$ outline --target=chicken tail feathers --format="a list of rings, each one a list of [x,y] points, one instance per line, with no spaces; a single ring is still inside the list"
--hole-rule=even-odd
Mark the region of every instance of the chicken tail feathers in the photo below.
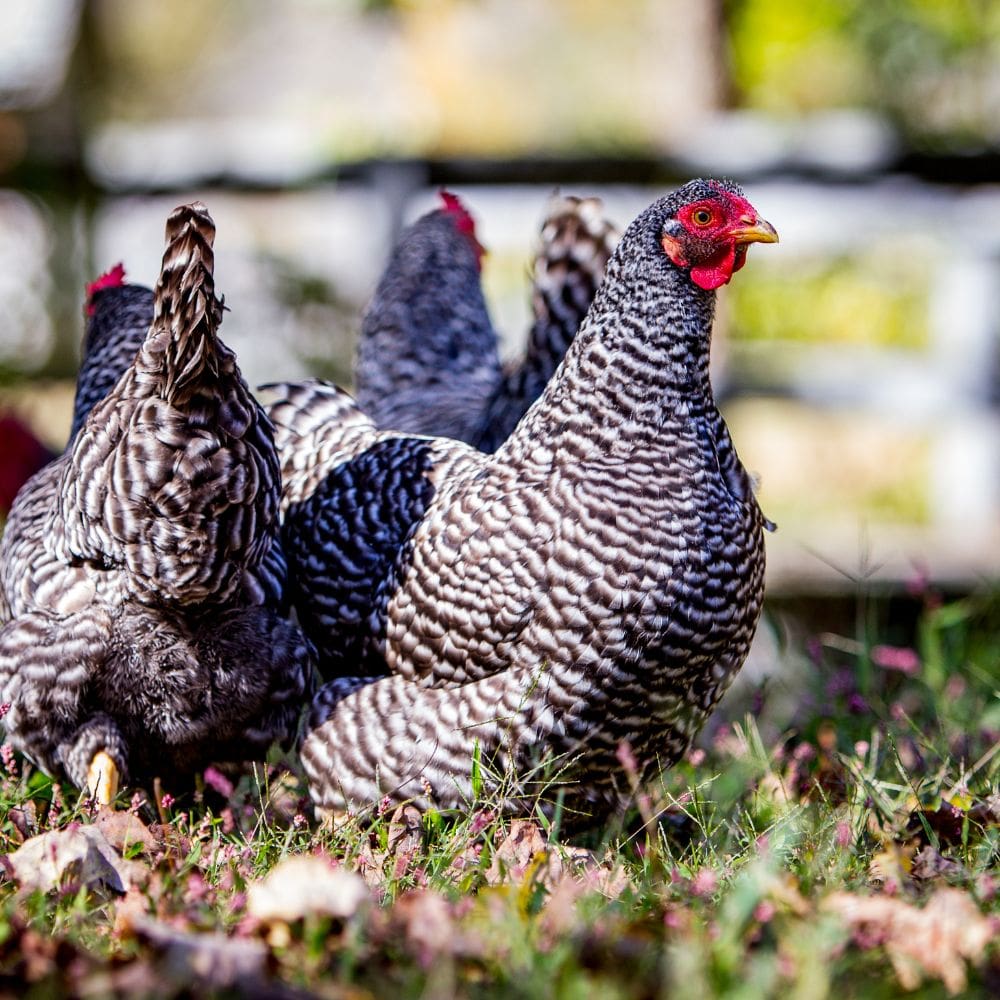
[[[204,204],[195,202],[175,209],[167,221],[166,230],[167,243],[154,296],[154,313],[151,333],[155,336],[170,331],[165,343],[163,395],[170,402],[182,402],[205,376],[216,378],[218,374],[217,352],[211,349],[222,321],[223,301],[215,295],[213,246],[215,237],[215,225]]]

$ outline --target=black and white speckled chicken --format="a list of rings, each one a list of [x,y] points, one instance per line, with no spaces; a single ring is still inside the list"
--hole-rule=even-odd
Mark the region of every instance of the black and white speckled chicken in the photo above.
[[[715,291],[743,265],[750,242],[775,242],[776,234],[732,183],[698,180],[653,203],[625,231],[584,324],[545,391],[501,448],[489,456],[452,441],[377,431],[346,395],[321,383],[269,387],[277,397],[269,408],[282,461],[286,545],[302,625],[320,647],[327,676],[339,676],[319,692],[301,757],[318,807],[335,812],[388,798],[459,808],[472,796],[472,760],[478,755],[485,785],[517,810],[534,796],[534,764],[549,759],[572,808],[591,814],[618,803],[629,786],[616,753],[626,743],[643,776],[678,760],[744,661],[759,617],[764,575],[763,517],[713,398],[708,369]]]
[[[497,342],[481,287],[480,268],[483,249],[476,238],[473,218],[456,196],[443,191],[444,207],[425,215],[403,232],[364,315],[355,370],[357,403],[380,428],[457,438],[489,452],[495,450],[507,437],[556,369],[589,307],[618,235],[613,225],[604,218],[600,199],[555,196],[550,203],[534,265],[532,299],[534,317],[523,357],[502,367]]]
[[[79,431],[91,409],[108,395],[120,377],[132,363],[148,332],[153,318],[154,292],[145,286],[126,283],[124,266],[119,263],[87,286],[85,301],[86,323],[80,369],[78,374],[70,439]]]
[[[202,204],[176,209],[167,223],[167,246],[156,291],[152,325],[134,357],[104,397],[94,402],[64,454],[35,477],[18,495],[0,546],[0,700],[10,705],[4,721],[9,741],[49,773],[63,772],[78,786],[109,802],[120,783],[145,784],[157,775],[173,787],[210,761],[258,759],[275,739],[291,739],[310,682],[309,644],[267,601],[281,582],[268,579],[278,538],[279,470],[270,424],[245,385],[231,351],[217,337],[223,307],[213,290],[214,225]],[[102,380],[122,356],[97,335],[86,346],[108,348],[106,367],[84,361],[84,372]]]

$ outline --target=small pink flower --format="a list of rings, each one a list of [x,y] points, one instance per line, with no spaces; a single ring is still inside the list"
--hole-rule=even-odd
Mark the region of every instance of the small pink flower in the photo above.
[[[855,714],[866,714],[869,710],[869,706],[865,699],[858,693],[854,693],[849,696],[847,702],[847,706],[849,711]]]
[[[175,801],[174,797],[169,793],[164,793],[161,797],[160,802],[164,810],[170,809],[173,805]]]
[[[233,794],[234,787],[231,781],[224,775],[214,767],[211,766],[205,769],[204,776],[205,783],[223,797],[228,798]]]
[[[823,648],[822,643],[818,637],[812,636],[806,640],[805,648],[808,655],[814,665],[819,666],[822,664],[823,656]]]
[[[479,810],[474,815],[470,824],[469,831],[470,836],[476,837],[493,822],[495,818],[494,813],[489,810]]]
[[[52,787],[52,797],[49,812],[49,824],[54,827],[56,818],[62,811],[64,803],[62,798],[61,787],[57,781]]]
[[[759,923],[764,924],[768,923],[772,920],[776,913],[776,908],[773,902],[765,899],[760,902],[755,909],[754,913],[754,917]]]
[[[964,678],[958,675],[954,675],[946,681],[945,694],[948,699],[953,701],[959,699],[965,692],[967,688],[967,684]]]
[[[853,840],[852,830],[848,823],[841,821],[836,824],[835,841],[838,847],[843,848],[849,847]]]
[[[306,826],[307,822],[306,817],[301,813],[297,813],[293,818],[293,826],[297,829],[301,829]]]
[[[17,763],[13,747],[8,743],[4,743],[0,748],[0,760],[1,758],[6,772],[12,777],[16,777],[17,773]]]
[[[701,897],[711,895],[718,887],[718,877],[715,871],[710,868],[700,868],[691,883],[691,890],[694,895]]]
[[[231,808],[226,808],[221,811],[222,827],[223,833],[228,834],[232,833],[236,827],[235,817]]]
[[[703,764],[706,758],[706,754],[704,750],[700,748],[691,748],[687,754],[687,760],[690,765],[694,767],[698,767]]]
[[[0,705],[0,720],[8,714],[12,707],[12,702],[5,702]]]
[[[616,750],[616,758],[628,775],[637,775],[639,770],[637,761],[635,757],[630,744],[626,741],[622,741],[618,746]]]
[[[876,645],[871,651],[872,662],[883,669],[895,671],[911,676],[918,674],[921,666],[918,654],[911,648],[886,645]]]
[[[864,740],[860,740],[855,743],[854,748],[855,754],[859,757],[865,757],[870,749],[870,744]]]
[[[976,886],[976,890],[982,902],[987,903],[992,902],[997,893],[997,881],[992,875],[985,873],[977,879]]]
[[[205,898],[209,891],[209,885],[199,872],[195,871],[189,873],[187,882],[186,895],[191,901],[199,901]]]

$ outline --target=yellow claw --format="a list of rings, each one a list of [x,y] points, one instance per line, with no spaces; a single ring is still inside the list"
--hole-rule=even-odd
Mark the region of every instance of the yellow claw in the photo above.
[[[100,806],[110,805],[118,793],[119,789],[119,772],[114,762],[105,751],[100,751],[95,754],[88,770],[87,781],[88,792]]]

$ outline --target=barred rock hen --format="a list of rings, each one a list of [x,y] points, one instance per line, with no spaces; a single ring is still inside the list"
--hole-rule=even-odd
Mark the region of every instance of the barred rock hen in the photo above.
[[[246,387],[231,351],[217,338],[223,310],[212,280],[214,226],[202,204],[178,208],[167,221],[167,247],[156,289],[153,322],[137,354],[104,398],[96,402],[64,454],[30,481],[17,499],[0,545],[0,610],[7,622],[0,631],[0,700],[11,705],[4,721],[10,741],[50,774],[61,770],[78,786],[109,802],[119,783],[145,783],[159,774],[172,786],[212,760],[249,760],[263,754],[273,740],[290,738],[309,685],[310,657],[304,636],[264,602],[277,583],[265,579],[278,535],[279,471],[270,424]]]
[[[696,180],[654,203],[633,222],[622,237],[584,324],[542,396],[497,453],[487,456],[455,442],[377,431],[346,395],[321,383],[270,387],[279,397],[270,407],[284,474],[285,537],[301,622],[320,647],[327,672],[342,675],[319,692],[301,757],[318,807],[332,812],[388,798],[459,807],[472,796],[471,762],[478,753],[485,785],[515,811],[531,802],[535,762],[550,760],[569,805],[585,815],[618,803],[628,787],[615,753],[627,743],[642,776],[679,758],[741,666],[755,630],[762,600],[765,522],[712,395],[708,366],[715,293],[744,263],[749,243],[777,241],[776,234],[732,183]]]
[[[364,316],[354,374],[358,404],[380,428],[453,437],[493,452],[506,438],[553,374],[587,311],[618,234],[604,217],[598,198],[554,197],[542,229],[541,247],[534,264],[533,297],[534,318],[524,357],[504,368],[480,283],[481,246],[476,238],[473,220],[457,197],[443,191],[444,208],[426,214],[402,234]]]
[[[70,440],[77,434],[93,406],[105,397],[133,361],[148,332],[153,318],[154,298],[152,290],[143,286],[125,283],[125,270],[120,263],[86,287],[86,325],[80,370],[78,375]]]

